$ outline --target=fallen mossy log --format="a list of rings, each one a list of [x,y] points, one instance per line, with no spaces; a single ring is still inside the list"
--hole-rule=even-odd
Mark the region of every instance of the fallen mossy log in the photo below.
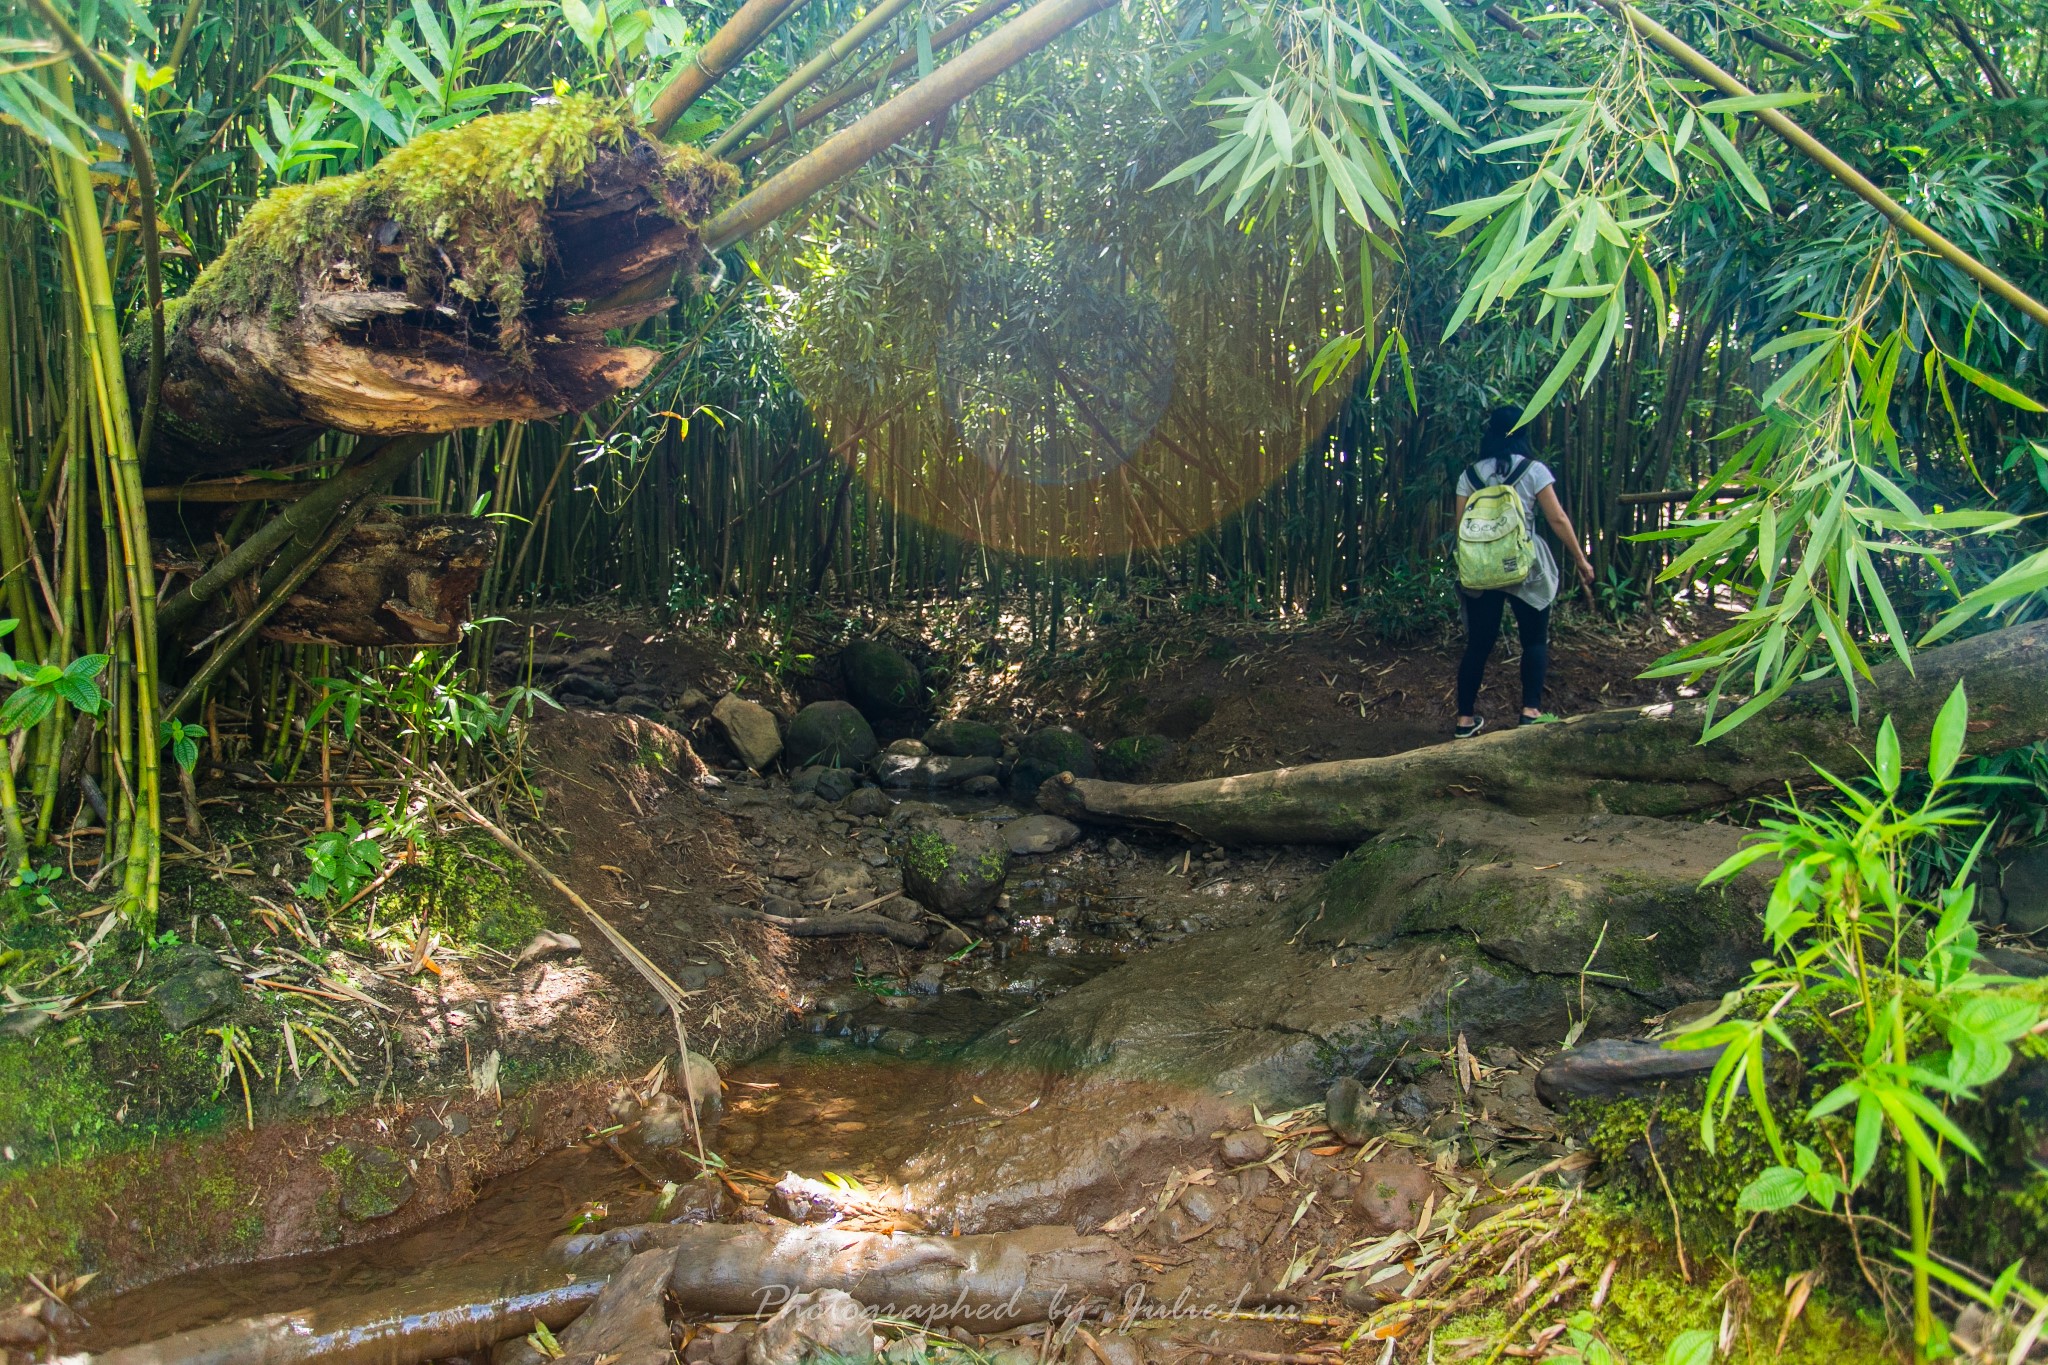
[[[1081,1236],[1064,1226],[1030,1227],[1011,1232],[949,1238],[861,1232],[809,1226],[707,1225],[684,1229],[676,1243],[668,1290],[683,1312],[709,1314],[772,1313],[796,1293],[837,1288],[879,1312],[935,1325],[958,1325],[983,1333],[1046,1319],[1087,1299],[1114,1299],[1134,1280],[1135,1268],[1121,1249],[1107,1238]]]
[[[1813,763],[1845,775],[1859,774],[1881,717],[1892,716],[1908,754],[1924,755],[1933,720],[1959,680],[1966,680],[1970,703],[1969,753],[1992,753],[2048,739],[2048,623],[2038,621],[1920,653],[1913,672],[1895,660],[1881,665],[1861,688],[1860,716],[1834,680],[1796,686],[1767,711],[1709,742],[1699,743],[1707,712],[1701,699],[1598,713],[1383,757],[1342,760],[1209,780],[1157,785],[1135,785],[1061,775],[1042,784],[1038,800],[1044,809],[1072,819],[1171,828],[1226,843],[1357,843],[1432,805],[1479,800],[1527,814],[1598,811],[1661,817],[1697,813],[1814,782]]]
[[[262,632],[265,639],[286,643],[370,647],[386,645],[442,645],[458,643],[475,593],[498,537],[495,524],[479,517],[374,517],[355,526],[327,560],[279,608]]]
[[[651,349],[605,344],[607,329],[629,327],[668,308],[671,276],[702,255],[697,229],[735,180],[732,168],[692,150],[660,145],[609,104],[576,96],[421,136],[366,171],[276,190],[251,211],[227,247],[175,305],[166,348],[160,438],[150,469],[159,483],[208,476],[281,460],[329,429],[368,435],[439,433],[507,419],[538,419],[587,407],[640,381],[657,356]]]

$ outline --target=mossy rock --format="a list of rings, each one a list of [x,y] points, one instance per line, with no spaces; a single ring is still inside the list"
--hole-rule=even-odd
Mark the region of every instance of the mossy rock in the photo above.
[[[795,766],[821,766],[829,768],[858,768],[871,761],[880,750],[875,735],[866,717],[853,704],[837,701],[812,703],[800,711],[789,727],[784,743],[786,759]]]
[[[1045,781],[1064,772],[1069,772],[1080,778],[1094,778],[1097,772],[1092,743],[1083,735],[1067,726],[1051,726],[1028,735],[1019,747],[1019,755],[1012,777],[1012,790],[1021,798],[1029,800]]]
[[[860,641],[848,646],[841,654],[841,668],[850,700],[864,715],[883,720],[912,718],[923,712],[927,695],[917,668],[900,651],[877,641]]]
[[[953,918],[978,917],[988,912],[1000,896],[1010,867],[1010,851],[996,827],[983,822],[938,820],[911,830],[897,852],[906,895],[938,913]]]
[[[391,1215],[412,1199],[417,1192],[407,1161],[398,1151],[382,1146],[356,1147],[344,1143],[332,1149],[321,1161],[336,1177],[337,1205],[343,1215],[355,1221],[366,1221]]]
[[[241,1000],[241,980],[212,951],[199,947],[186,947],[172,959],[168,973],[149,993],[168,1030],[177,1033],[225,1014]]]
[[[986,722],[964,719],[940,721],[928,729],[922,737],[924,743],[933,753],[947,756],[1001,758],[1003,751],[1003,737],[999,728]]]
[[[1112,780],[1128,782],[1151,782],[1156,780],[1162,768],[1176,751],[1173,742],[1157,734],[1139,734],[1116,740],[1104,748],[1100,761],[1100,770],[1103,776]]]

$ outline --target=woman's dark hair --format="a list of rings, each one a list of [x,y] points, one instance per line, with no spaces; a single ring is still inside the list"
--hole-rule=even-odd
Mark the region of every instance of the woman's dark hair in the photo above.
[[[1482,463],[1491,459],[1498,473],[1505,474],[1514,456],[1530,454],[1528,439],[1524,433],[1514,430],[1522,412],[1520,408],[1509,406],[1499,406],[1490,411],[1478,455]]]

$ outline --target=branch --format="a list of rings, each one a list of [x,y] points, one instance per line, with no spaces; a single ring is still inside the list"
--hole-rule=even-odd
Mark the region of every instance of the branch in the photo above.
[[[1111,6],[1116,0],[1044,0],[898,95],[833,135],[704,224],[701,230],[705,250],[715,252],[752,233],[846,175],[1064,33]]]
[[[1794,149],[1822,166],[1871,206],[1888,221],[1941,258],[2042,325],[2048,326],[2048,306],[1909,212],[1892,197],[1778,109],[1760,109],[1753,115]],[[1595,0],[1601,7],[1656,45],[1697,77],[1731,97],[1745,97],[1754,93],[1749,87],[1653,19],[1623,0]]]

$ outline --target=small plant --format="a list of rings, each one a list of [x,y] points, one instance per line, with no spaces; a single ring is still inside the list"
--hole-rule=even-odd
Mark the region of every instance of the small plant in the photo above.
[[[47,663],[29,668],[14,659],[5,648],[0,646],[0,682],[13,682],[15,687],[0,704],[0,746],[15,732],[33,730],[65,703],[87,714],[98,715],[103,702],[96,680],[108,662],[107,654],[87,654],[61,666]],[[29,871],[30,847],[21,814],[11,763],[0,756],[0,821],[3,825],[8,854],[17,875]],[[0,620],[0,640],[17,629],[18,619]]]
[[[381,870],[384,860],[383,850],[371,833],[365,832],[357,819],[350,815],[341,829],[319,832],[306,842],[304,853],[311,867],[310,876],[296,888],[300,894],[321,902],[336,892],[344,902],[350,899]]]
[[[181,722],[174,718],[165,718],[160,725],[160,746],[169,748],[174,761],[181,770],[188,774],[194,771],[199,757],[198,740],[206,736],[206,730],[200,725]]]
[[[1712,1151],[1717,1120],[1727,1120],[1738,1092],[1747,1094],[1777,1161],[1741,1192],[1740,1208],[1770,1213],[1810,1201],[1825,1212],[1863,1187],[1889,1146],[1904,1172],[1913,1296],[1913,1341],[1922,1359],[1940,1349],[1930,1299],[1930,1254],[1937,1200],[1956,1156],[1980,1162],[1983,1154],[1950,1113],[2010,1069],[2015,1044],[2040,1022],[2042,1009],[2009,979],[1977,973],[1971,871],[1990,831],[1986,827],[1948,881],[1923,895],[1912,890],[1911,871],[1916,844],[1984,823],[1977,807],[1954,799],[1954,788],[2007,780],[1956,775],[1969,717],[1964,687],[1958,683],[1933,725],[1924,794],[1910,802],[1902,797],[1905,773],[1899,738],[1889,717],[1877,735],[1870,784],[1855,784],[1815,768],[1840,795],[1833,810],[1818,813],[1786,800],[1749,845],[1708,875],[1710,885],[1768,858],[1780,864],[1762,924],[1770,952],[1738,992],[1755,1017],[1729,1019],[1672,1040],[1669,1047],[1725,1049],[1710,1074],[1701,1121],[1702,1141]],[[1828,1171],[1817,1153],[1801,1145],[1788,1150],[1768,1096],[1765,1046],[1819,1059],[1811,1073],[1832,1086],[1807,1108],[1806,1118],[1849,1153],[1846,1178]]]
[[[1595,592],[1602,608],[1611,618],[1620,619],[1634,614],[1644,605],[1645,595],[1641,584],[1631,577],[1625,575],[1611,563],[1595,586]]]

